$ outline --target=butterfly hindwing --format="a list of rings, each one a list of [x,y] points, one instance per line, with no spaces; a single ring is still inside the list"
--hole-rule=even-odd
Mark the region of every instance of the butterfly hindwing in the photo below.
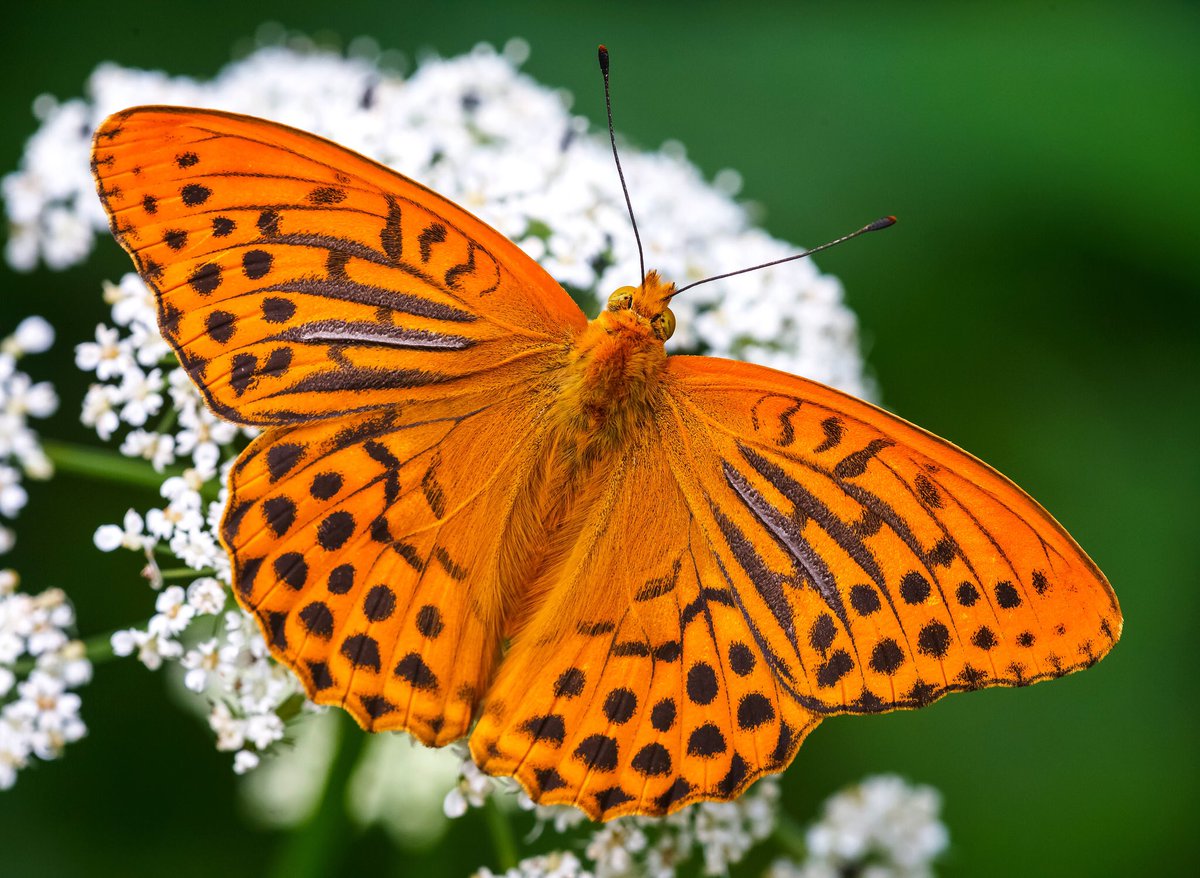
[[[696,357],[671,358],[666,386],[687,445],[677,461],[691,506],[703,521],[733,589],[754,619],[780,672],[792,678],[801,703],[816,713],[871,712],[922,706],[949,692],[991,686],[1021,686],[1090,666],[1106,653],[1120,635],[1121,615],[1110,586],[1092,562],[1058,524],[1019,488],[965,452],[875,407],[809,381],[750,364]]]
[[[211,111],[145,106],[111,116],[96,133],[92,163],[115,236],[133,257],[140,274],[157,295],[161,330],[215,411],[232,421],[264,425],[293,423],[394,404],[439,400],[457,394],[464,383],[511,387],[526,361],[560,345],[586,322],[578,307],[537,264],[503,236],[443,198],[380,165],[321,138],[262,120]]]
[[[662,815],[699,799],[731,799],[762,773],[783,770],[819,717],[784,695],[743,608],[739,606],[660,449],[658,431],[647,429],[636,446],[626,449],[592,499],[581,535],[536,616],[524,628],[500,667],[471,740],[473,756],[488,773],[515,776],[538,802],[574,804],[600,820],[631,813]]]
[[[257,617],[274,655],[297,672],[315,702],[342,705],[370,730],[406,729],[428,744],[446,744],[465,735],[499,652],[502,594],[499,561],[506,536],[503,516],[530,467],[526,440],[532,426],[520,417],[529,400],[511,399],[432,421],[408,421],[391,409],[277,429],[260,436],[234,466],[222,535],[233,559],[233,582],[240,601]],[[497,444],[480,443],[480,434]]]

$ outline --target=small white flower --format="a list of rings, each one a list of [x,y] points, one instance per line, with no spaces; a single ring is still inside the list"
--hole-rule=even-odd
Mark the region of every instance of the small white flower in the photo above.
[[[84,259],[90,252],[93,242],[93,232],[82,218],[68,209],[52,207],[47,210],[43,219],[45,230],[43,241],[43,256],[48,266],[53,269],[64,269]]]
[[[187,603],[185,590],[176,584],[160,592],[156,599],[155,605],[157,612],[149,621],[148,629],[150,633],[171,637],[178,635],[190,624],[195,612],[192,606]]]
[[[462,757],[457,784],[447,793],[443,803],[443,810],[447,817],[455,818],[464,815],[469,807],[482,807],[490,795],[498,789],[498,780],[482,773],[463,746],[457,744],[455,748]]]
[[[223,586],[215,579],[211,577],[203,577],[195,580],[188,588],[187,597],[189,603],[197,615],[215,615],[222,612],[226,604],[227,594]]]
[[[121,326],[140,324],[147,327],[156,327],[157,319],[157,305],[154,293],[144,282],[138,274],[131,272],[124,274],[118,285],[106,283],[104,287],[104,299],[111,306],[113,321]]]
[[[52,415],[57,410],[58,400],[52,385],[47,382],[33,383],[28,376],[20,372],[16,372],[0,385],[0,407],[8,417],[23,418],[27,416],[42,418]]]
[[[130,334],[126,345],[132,350],[136,362],[143,367],[149,367],[159,363],[171,353],[170,345],[164,340],[156,326],[152,324],[148,325],[138,322],[134,322],[129,326]]]
[[[93,670],[91,662],[87,659],[85,646],[80,640],[71,640],[64,644],[62,648],[53,652],[44,652],[38,656],[37,668],[62,680],[68,688],[78,688],[91,681]]]
[[[94,534],[94,542],[97,548],[104,552],[111,552],[120,547],[140,552],[153,545],[153,538],[144,534],[144,520],[135,510],[129,509],[125,514],[122,526],[112,525],[101,525]]]
[[[154,633],[137,629],[129,629],[115,632],[111,639],[114,655],[125,656],[133,654],[135,650],[138,660],[147,668],[152,671],[160,668],[164,661],[180,658],[183,653],[182,644],[160,633]]]
[[[13,519],[26,504],[28,496],[21,484],[20,474],[15,468],[0,464],[0,514]]]
[[[456,819],[466,814],[470,806],[464,793],[456,786],[449,791],[446,795],[443,802],[443,809],[445,816],[451,819]]]
[[[114,632],[111,637],[110,641],[114,654],[122,657],[131,655],[137,647],[137,629],[122,629]]]
[[[31,734],[26,722],[13,715],[10,711],[6,710],[0,714],[0,790],[10,789],[15,783],[17,771],[27,766],[31,750]]]
[[[135,366],[130,366],[124,371],[118,391],[118,398],[124,402],[119,413],[121,420],[132,426],[139,427],[144,425],[149,417],[158,413],[163,403],[161,392],[163,385],[162,375],[160,369],[153,369],[147,374]]]
[[[235,754],[233,767],[236,774],[244,774],[252,770],[258,766],[260,761],[259,755],[251,751],[245,750],[240,750]]]
[[[13,339],[17,348],[21,354],[37,354],[47,351],[53,344],[55,337],[53,326],[41,316],[30,316],[21,321],[14,332]]]
[[[36,656],[61,649],[67,642],[67,637],[63,629],[74,624],[73,612],[62,591],[57,589],[50,589],[38,596],[32,603],[32,609],[25,622],[26,650],[30,655]]]
[[[198,510],[171,504],[165,509],[152,509],[147,512],[146,523],[149,533],[158,539],[170,540],[177,529],[184,531],[191,531],[201,528],[204,523]]]
[[[209,531],[197,528],[189,530],[177,529],[170,541],[170,550],[186,565],[194,569],[203,570],[218,567],[228,558],[214,536]]]
[[[121,453],[129,457],[139,457],[150,462],[156,471],[161,472],[169,465],[175,462],[175,452],[176,438],[172,435],[153,432],[140,429],[135,429],[126,436],[120,447]]]
[[[120,377],[133,363],[129,350],[121,343],[119,330],[102,325],[96,327],[95,342],[85,342],[76,346],[76,366],[83,371],[95,372],[98,379],[105,381]]]
[[[204,486],[206,479],[201,472],[193,468],[186,469],[182,476],[173,476],[164,480],[160,492],[163,497],[170,500],[172,504],[180,507],[198,509],[201,505],[200,491]]]
[[[574,854],[564,851],[557,851],[524,859],[518,862],[517,866],[499,875],[486,868],[482,868],[473,873],[472,878],[599,878],[583,868],[583,864]]]
[[[282,722],[275,713],[263,713],[248,717],[245,728],[245,737],[260,751],[264,751],[272,744],[282,739],[284,735],[284,727]]]
[[[204,691],[208,683],[209,677],[218,667],[220,657],[217,649],[219,641],[215,638],[211,638],[200,643],[195,647],[185,652],[181,660],[181,664],[187,671],[184,680],[186,688],[197,693]]]
[[[618,819],[605,824],[603,828],[594,833],[586,849],[586,857],[595,865],[597,875],[614,876],[630,875],[635,868],[637,855],[645,849],[647,844],[646,836],[633,822],[626,819]]]
[[[234,716],[229,706],[223,702],[216,702],[213,707],[209,717],[209,723],[217,738],[216,745],[218,750],[223,751],[239,750],[243,745],[245,740],[244,731],[244,721]]]
[[[118,402],[117,388],[111,385],[94,384],[89,387],[84,399],[81,418],[83,424],[94,428],[101,440],[108,440],[121,424],[115,407]]]

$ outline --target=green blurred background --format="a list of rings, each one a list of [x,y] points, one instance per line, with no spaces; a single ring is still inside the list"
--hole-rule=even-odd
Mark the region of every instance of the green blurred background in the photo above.
[[[600,123],[603,110],[594,52],[603,40],[613,53],[617,128],[647,147],[674,137],[707,174],[732,166],[745,177],[744,196],[765,206],[765,227],[783,239],[817,244],[885,212],[900,215],[897,228],[823,256],[820,265],[843,278],[887,407],[973,451],[1024,486],[1063,522],[1112,580],[1127,618],[1125,636],[1111,656],[1091,671],[1047,685],[953,697],[919,713],[829,720],[809,739],[785,777],[785,803],[792,816],[807,822],[827,794],[870,773],[893,770],[941,789],[954,846],[941,867],[946,876],[1193,874],[1200,862],[1198,692],[1200,433],[1200,225],[1200,12],[1194,3],[685,4],[511,2],[493,5],[293,2],[280,4],[210,3],[19,4],[8,11],[0,41],[6,68],[0,112],[0,172],[14,168],[34,124],[29,105],[40,92],[71,98],[101,60],[207,78],[268,18],[305,33],[370,34],[385,48],[453,54],[520,35],[532,45],[527,72],[576,94],[575,110]],[[129,660],[105,665],[82,694],[90,735],[58,761],[22,773],[14,790],[0,794],[0,874],[246,875],[263,873],[291,840],[259,828],[241,808],[228,755],[215,753],[208,730],[174,703],[160,677]],[[31,590],[62,586],[74,598],[85,636],[144,619],[149,601],[129,554],[101,556],[90,547],[94,527],[156,498],[63,477],[33,490],[9,558]],[[70,365],[70,349],[106,317],[97,282],[127,270],[125,256],[110,241],[78,270],[19,275],[0,267],[0,331],[30,312],[46,315],[60,331],[57,353],[28,362],[34,377],[55,379],[64,402],[45,434],[87,441],[77,421],[84,380]],[[345,840],[342,874],[462,874],[494,860],[478,815],[471,815],[434,851],[396,852],[379,830]]]

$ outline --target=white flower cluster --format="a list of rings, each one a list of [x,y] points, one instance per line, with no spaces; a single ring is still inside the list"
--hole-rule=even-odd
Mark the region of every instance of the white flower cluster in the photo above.
[[[496,873],[486,867],[474,872],[472,878],[596,878],[594,873],[587,871],[578,857],[568,852],[557,851],[547,854],[523,859],[516,866],[501,873]]]
[[[220,750],[234,752],[234,770],[242,773],[258,765],[259,755],[285,736],[279,708],[300,696],[296,678],[272,660],[254,621],[234,606],[229,594],[229,560],[216,535],[225,501],[223,460],[231,460],[240,438],[251,433],[214,417],[171,354],[157,327],[153,294],[135,274],[127,274],[118,285],[105,285],[105,298],[111,309],[113,325],[98,325],[95,340],[76,346],[76,366],[100,379],[86,393],[81,420],[106,441],[123,431],[121,453],[145,460],[164,476],[160,491],[165,505],[142,514],[129,509],[122,523],[99,526],[93,539],[100,550],[130,549],[145,558],[144,574],[157,593],[154,613],[146,627],[118,631],[111,640],[115,654],[134,655],[151,671],[169,662],[182,667],[185,687],[208,698],[210,723]],[[181,567],[162,569],[163,557],[176,559]],[[168,475],[167,468],[182,462],[186,468]],[[191,580],[186,586],[164,582],[177,578]]]
[[[37,434],[28,424],[29,417],[45,418],[57,411],[58,399],[53,387],[49,382],[34,383],[26,374],[17,370],[17,363],[24,355],[41,353],[49,349],[54,341],[54,329],[42,317],[32,316],[21,321],[14,332],[0,341],[0,519],[13,519],[26,504],[28,497],[22,482],[24,476],[36,479],[47,479],[53,474],[52,464],[42,449]],[[0,555],[10,550],[16,540],[12,530],[0,523]]]
[[[568,853],[524,860],[506,878],[522,878],[552,874],[582,878],[674,878],[678,868],[700,854],[703,875],[724,875],[756,844],[769,836],[775,828],[779,795],[778,777],[767,776],[739,798],[728,802],[698,802],[664,818],[626,817],[609,821],[590,835],[582,861]],[[503,802],[502,793],[515,794],[519,808],[535,811],[540,832],[548,827],[563,835],[586,823],[586,814],[569,806],[536,806],[511,778],[494,778],[482,773],[464,752],[458,781],[445,797],[444,812],[451,818],[461,817],[471,807],[482,807],[492,796]],[[477,875],[492,875],[486,868]]]
[[[465,744],[454,745],[454,749],[461,759],[458,776],[453,786],[446,794],[443,800],[443,810],[446,817],[453,819],[463,816],[472,807],[478,808],[483,807],[490,797],[497,792],[516,792],[520,789],[516,784],[508,779],[489,776],[481,771],[470,756]],[[533,808],[533,803],[526,798],[521,804],[528,802],[527,808]],[[577,814],[582,818],[582,812],[572,810],[572,814]]]
[[[157,327],[154,295],[135,273],[104,289],[113,324],[97,326],[95,340],[76,346],[76,366],[97,377],[84,398],[82,420],[104,440],[121,439],[120,451],[127,456],[145,460],[164,476],[160,490],[165,505],[144,512],[128,510],[122,523],[99,526],[93,539],[100,550],[130,549],[145,558],[144,574],[157,593],[154,613],[145,627],[118,631],[111,640],[115,654],[134,655],[151,671],[168,662],[182,668],[185,687],[209,700],[209,720],[219,750],[235,752],[233,767],[240,774],[258,765],[260,755],[285,736],[279,709],[301,696],[297,679],[273,660],[254,621],[234,606],[228,591],[229,560],[216,535],[225,501],[224,474],[243,437],[253,433],[214,417],[172,355]],[[175,558],[181,566],[163,570],[162,558]],[[191,580],[186,586],[164,582],[177,578]]]
[[[104,284],[104,299],[111,308],[113,325],[97,325],[94,340],[76,346],[76,366],[99,380],[90,385],[83,404],[82,421],[107,442],[124,426],[133,428],[123,437],[121,449],[127,456],[148,460],[158,472],[182,459],[191,466],[191,484],[175,484],[172,516],[186,514],[181,504],[189,490],[215,480],[222,453],[240,434],[252,434],[215,417],[207,408],[182,368],[178,367],[158,329],[154,294],[135,273],[128,273],[116,284]],[[159,520],[164,529],[154,535],[169,540],[175,531],[195,531],[202,522],[188,517],[186,524],[172,518]]]
[[[767,878],[837,878],[850,874],[867,878],[928,878],[933,875],[932,863],[949,845],[949,833],[940,819],[940,795],[932,787],[911,785],[895,775],[883,775],[870,778],[826,800],[821,820],[809,828],[806,838],[808,857],[802,865],[784,861],[775,862]]]
[[[700,874],[711,876],[727,875],[731,866],[741,861],[753,846],[770,835],[776,825],[779,788],[777,777],[765,777],[737,799],[727,802],[698,802],[664,818],[628,817],[610,821],[592,835],[584,853],[597,878],[674,878],[678,869],[698,855],[702,862]],[[539,813],[564,810],[539,808]]]
[[[303,695],[296,677],[272,659],[254,619],[234,606],[228,590],[228,561],[213,539],[216,521],[199,517],[200,497],[197,488],[178,488],[178,482],[187,482],[188,476],[167,478],[162,493],[171,500],[165,509],[151,509],[144,522],[138,513],[129,509],[122,525],[103,525],[96,531],[95,544],[105,552],[124,547],[144,554],[147,562],[143,573],[158,590],[154,613],[145,628],[122,629],[112,636],[112,650],[119,656],[133,655],[151,671],[171,662],[181,668],[184,687],[205,697],[209,704],[208,718],[219,750],[234,752],[233,768],[239,775],[259,765],[260,755],[285,737],[285,716],[297,713]],[[159,537],[169,540],[170,552],[188,567],[164,572],[158,565],[155,551]],[[186,588],[177,584],[163,586],[167,575],[192,579]],[[193,571],[209,564],[216,575],[196,576]],[[218,515],[224,499],[209,506],[214,515]],[[183,530],[192,518],[196,518],[195,532]],[[186,471],[195,479],[194,470]]]
[[[19,577],[11,570],[0,570],[0,790],[13,787],[18,771],[28,765],[33,758],[48,760],[59,758],[66,744],[79,740],[87,731],[79,714],[81,699],[72,691],[90,681],[93,672],[82,642],[70,638],[68,630],[74,627],[74,612],[63,591],[51,588],[36,596],[16,591]]]
[[[75,264],[88,254],[95,234],[108,232],[88,171],[90,134],[106,115],[135,104],[167,103],[218,108],[267,117],[332,138],[434,188],[474,212],[514,240],[581,298],[602,302],[614,288],[639,281],[638,255],[606,137],[587,135],[587,121],[569,113],[570,98],[517,72],[529,48],[514,40],[500,54],[486,45],[455,59],[427,58],[408,79],[384,69],[370,40],[356,40],[352,56],[265,45],[207,82],[104,64],[87,82],[90,100],[39,98],[34,107],[42,126],[28,144],[20,168],[1,182],[11,228],[6,258],[15,268],[30,269],[40,260],[55,268]],[[672,347],[752,360],[811,377],[860,395],[866,391],[853,314],[843,305],[840,283],[803,260],[698,287],[672,301],[679,325]],[[647,265],[680,284],[796,254],[800,249],[751,227],[746,211],[730,197],[740,185],[737,173],[724,171],[707,184],[676,143],[652,152],[625,151],[625,172],[642,233]],[[152,371],[139,380],[134,373],[118,399],[91,398],[90,422],[116,429],[109,408],[135,427],[162,404],[163,376]],[[123,377],[128,355],[151,367],[161,349],[151,330],[123,357],[111,332],[100,334],[86,358],[117,359],[115,377]],[[134,442],[146,457],[170,454],[140,435]],[[110,295],[138,298],[144,291],[131,279]],[[600,76],[591,103],[599,107]]]

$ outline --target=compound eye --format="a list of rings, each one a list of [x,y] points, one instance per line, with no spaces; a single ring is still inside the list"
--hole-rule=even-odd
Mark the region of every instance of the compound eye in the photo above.
[[[611,311],[625,310],[631,308],[633,303],[635,288],[627,286],[619,288],[611,294],[608,300],[607,309]]]
[[[659,339],[664,341],[670,338],[673,334],[676,324],[676,320],[670,308],[665,310],[652,319],[652,328],[655,334]]]

